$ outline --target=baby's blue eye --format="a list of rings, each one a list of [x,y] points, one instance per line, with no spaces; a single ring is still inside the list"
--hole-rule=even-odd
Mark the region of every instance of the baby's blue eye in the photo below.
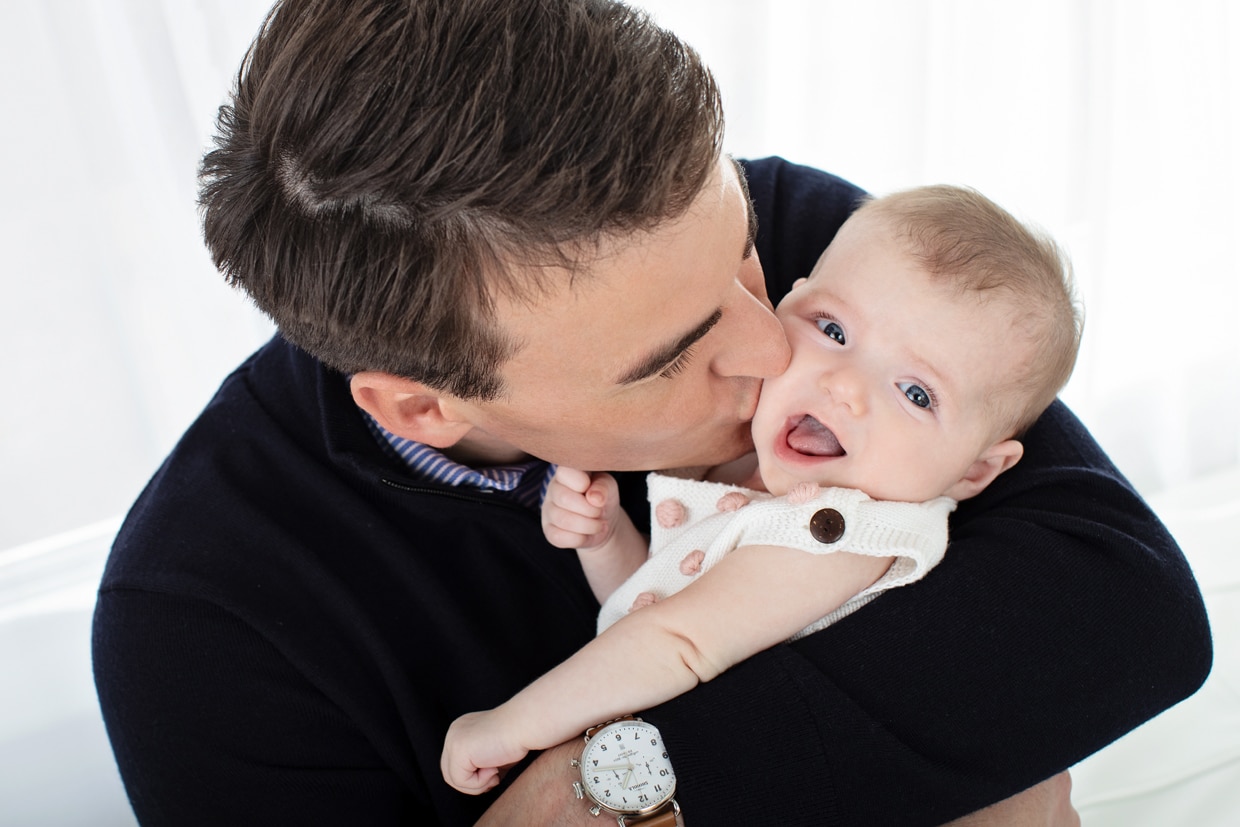
[[[846,343],[845,335],[841,326],[837,323],[828,319],[818,319],[817,324],[818,328],[826,335],[842,345]]]
[[[932,399],[929,393],[921,386],[911,383],[898,383],[900,389],[912,403],[922,408],[930,408],[932,404]]]

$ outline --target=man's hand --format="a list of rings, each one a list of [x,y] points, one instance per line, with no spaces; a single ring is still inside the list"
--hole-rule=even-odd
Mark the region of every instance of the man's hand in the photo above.
[[[1065,771],[1019,794],[949,823],[946,827],[1080,827],[1081,822],[1070,800],[1071,784],[1069,773]]]

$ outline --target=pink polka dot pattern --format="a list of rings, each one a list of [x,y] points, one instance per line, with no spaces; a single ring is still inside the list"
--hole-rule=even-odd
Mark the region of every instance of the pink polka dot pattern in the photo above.
[[[651,592],[641,592],[635,599],[629,610],[629,613],[653,604],[658,601],[655,594]]]
[[[702,563],[706,554],[701,550],[695,550],[686,555],[679,565],[680,572],[686,576],[692,576],[698,574],[701,570]]]
[[[818,484],[810,482],[799,482],[792,487],[788,492],[786,496],[788,502],[794,505],[799,505],[804,504],[813,500],[819,495],[821,489]]]
[[[664,528],[672,528],[682,525],[686,518],[686,511],[682,503],[674,499],[667,499],[657,504],[654,511],[655,517],[659,525]]]
[[[717,502],[716,507],[719,512],[733,512],[745,506],[750,502],[750,498],[742,492],[736,491],[732,491],[720,497]]]

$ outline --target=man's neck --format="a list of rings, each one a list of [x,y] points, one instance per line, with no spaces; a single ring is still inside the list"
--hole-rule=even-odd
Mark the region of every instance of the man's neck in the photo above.
[[[492,438],[479,439],[471,433],[454,445],[438,449],[448,458],[469,468],[479,468],[506,465],[516,465],[533,459],[529,454]]]
[[[750,452],[737,459],[712,468],[707,473],[705,479],[710,481],[736,485],[758,491],[767,490],[761,479],[756,453]]]

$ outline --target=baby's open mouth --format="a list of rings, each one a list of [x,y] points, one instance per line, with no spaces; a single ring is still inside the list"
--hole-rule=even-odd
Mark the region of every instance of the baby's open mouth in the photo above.
[[[794,451],[808,456],[831,457],[839,457],[846,453],[831,430],[810,415],[806,414],[790,428],[786,438],[787,443]]]

